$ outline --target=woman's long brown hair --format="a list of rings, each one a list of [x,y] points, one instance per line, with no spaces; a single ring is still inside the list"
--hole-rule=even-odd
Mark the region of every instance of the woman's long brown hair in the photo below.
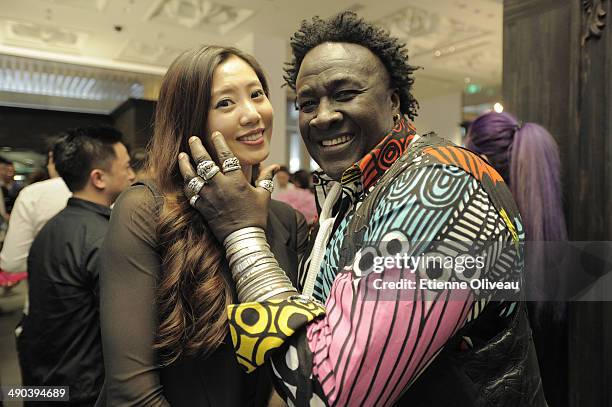
[[[190,206],[183,192],[183,181],[178,168],[177,160],[179,152],[189,152],[188,139],[193,135],[199,135],[206,147],[210,147],[209,138],[206,132],[208,114],[212,88],[213,72],[218,65],[232,55],[240,57],[254,69],[267,95],[269,89],[261,67],[251,56],[231,47],[205,46],[184,53],[175,60],[169,68],[163,80],[156,108],[154,135],[149,145],[147,172],[156,183],[164,199],[158,220],[157,233],[160,244],[163,270],[158,283],[157,300],[159,323],[155,346],[163,364],[170,364],[185,355],[206,354],[216,349],[224,340],[228,331],[226,307],[233,300],[228,281],[222,275],[225,260],[220,245],[209,231],[199,213]]]

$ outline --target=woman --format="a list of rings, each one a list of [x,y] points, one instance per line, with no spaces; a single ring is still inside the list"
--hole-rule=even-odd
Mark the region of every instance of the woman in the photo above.
[[[119,198],[113,212],[107,237],[101,255],[101,321],[106,373],[106,379],[97,406],[231,406],[266,405],[272,388],[264,370],[254,375],[245,375],[237,364],[229,336],[225,307],[236,301],[236,293],[223,252],[198,213],[184,196],[182,179],[175,160],[179,152],[187,150],[191,135],[198,135],[207,145],[213,132],[220,131],[240,163],[231,163],[223,172],[241,169],[249,179],[259,163],[268,157],[273,113],[268,97],[268,87],[260,66],[252,57],[234,48],[206,46],[184,53],[170,66],[162,84],[156,110],[154,135],[148,150],[147,172],[153,182],[132,187]],[[303,217],[281,202],[270,205],[266,232],[271,238],[271,247],[280,263],[291,265],[287,270],[294,269],[305,238],[306,225]]]
[[[560,173],[560,162],[557,144],[547,130],[535,123],[526,123],[522,125],[511,115],[507,113],[489,112],[478,117],[471,125],[468,131],[466,147],[486,158],[489,162],[502,176],[509,187],[522,215],[527,240],[535,242],[542,241],[566,241],[567,234],[562,205]],[[541,272],[527,273],[528,289],[532,290],[532,294],[542,294],[545,289],[550,290],[553,283],[559,283],[558,279]],[[535,270],[549,270],[542,261],[551,260],[528,255],[528,263]],[[549,299],[551,292],[547,290]]]
[[[468,132],[466,147],[484,156],[506,181],[517,203],[524,222],[526,238],[529,242],[526,252],[526,281],[527,299],[533,301],[558,298],[558,294],[563,291],[563,279],[554,263],[559,257],[551,251],[551,245],[544,242],[568,240],[562,205],[559,154],[556,142],[546,129],[535,123],[520,124],[513,116],[507,113],[489,112],[478,117],[471,125]],[[567,362],[562,355],[567,355],[565,309],[564,302],[528,302],[529,315],[540,366],[541,375],[547,399],[552,406],[568,405],[560,389],[567,388]]]

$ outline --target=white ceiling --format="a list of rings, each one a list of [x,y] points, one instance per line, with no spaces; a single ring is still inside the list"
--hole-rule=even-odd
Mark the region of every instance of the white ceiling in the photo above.
[[[405,41],[410,52],[411,62],[424,68],[417,73],[416,95],[429,96],[462,89],[468,81],[486,85],[497,84],[501,81],[502,17],[502,0],[305,0],[224,0],[217,2],[195,0],[0,0],[0,54],[43,59],[146,74],[162,75],[169,63],[183,50],[204,43],[234,44],[252,32],[289,39],[301,21],[315,15],[325,17],[346,9],[353,9],[368,20],[378,22]]]

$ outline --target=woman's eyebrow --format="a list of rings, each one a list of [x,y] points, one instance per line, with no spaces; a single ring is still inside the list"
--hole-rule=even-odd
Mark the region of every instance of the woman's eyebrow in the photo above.
[[[217,89],[213,91],[212,96],[213,98],[217,95],[238,90],[243,87],[247,88],[255,86],[261,86],[260,82],[256,80],[254,80],[242,85],[238,85],[230,83],[231,84],[224,85]]]

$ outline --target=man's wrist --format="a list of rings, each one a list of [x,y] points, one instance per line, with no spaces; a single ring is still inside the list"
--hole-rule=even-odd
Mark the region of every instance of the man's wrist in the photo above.
[[[226,255],[237,290],[239,301],[243,302],[264,301],[279,294],[296,291],[291,282],[278,264],[266,239],[265,232],[262,228],[254,227],[246,227],[233,232],[224,239],[224,244]]]

